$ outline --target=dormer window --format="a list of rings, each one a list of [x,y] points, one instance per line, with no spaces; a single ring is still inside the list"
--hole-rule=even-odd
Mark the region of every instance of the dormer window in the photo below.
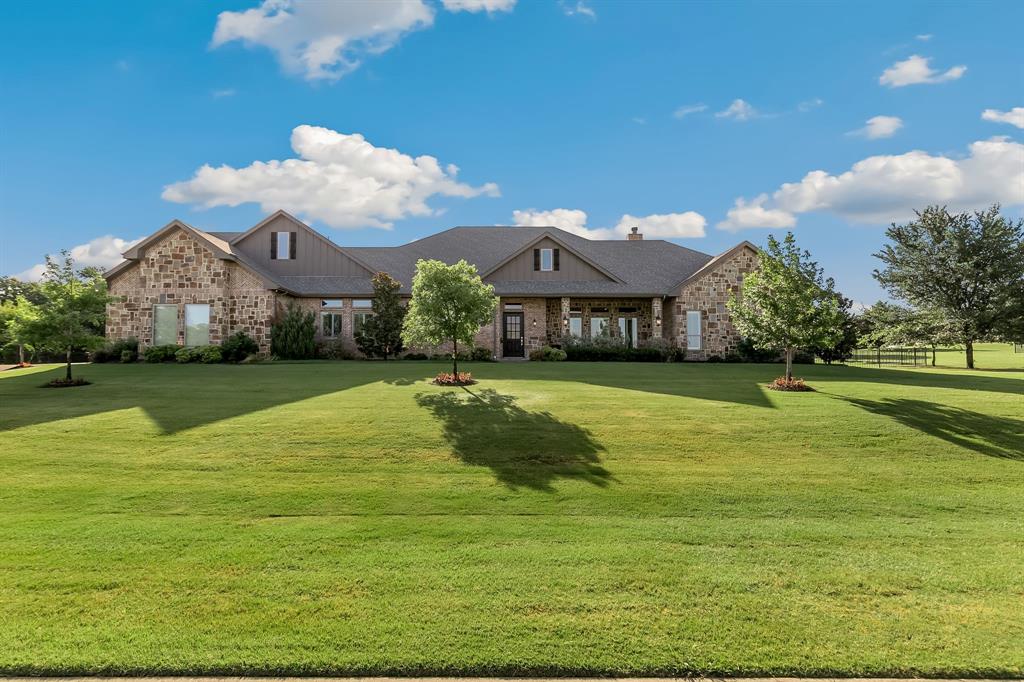
[[[539,248],[534,250],[534,271],[559,271],[559,249],[555,248]]]
[[[296,232],[271,232],[271,252],[270,256],[271,260],[291,260],[296,258]]]

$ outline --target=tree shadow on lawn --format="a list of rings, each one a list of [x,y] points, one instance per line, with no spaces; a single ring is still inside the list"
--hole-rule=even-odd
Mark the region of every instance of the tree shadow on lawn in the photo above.
[[[338,392],[379,381],[380,372],[355,371],[341,363],[275,364],[253,366],[213,365],[98,365],[75,367],[76,375],[90,378],[92,385],[72,388],[38,388],[64,371],[62,367],[3,379],[0,383],[0,432],[33,425],[140,407],[165,435],[290,403]]]
[[[831,367],[837,372],[822,378],[929,388],[946,388],[1024,395],[1024,380],[1009,378],[986,376],[974,374],[974,370],[949,370],[940,367],[941,372],[906,369],[885,369],[865,367],[856,365],[835,365]],[[816,370],[821,370],[827,366],[814,365]]]
[[[605,449],[586,429],[560,420],[548,412],[529,412],[515,404],[515,397],[501,394],[492,389],[472,390],[464,388],[460,391],[416,394],[416,403],[428,410],[442,423],[443,435],[451,446],[454,454],[466,464],[489,467],[498,480],[511,488],[526,487],[545,492],[555,492],[552,483],[557,478],[574,479],[605,487],[614,478],[600,463],[600,455]]]
[[[951,406],[910,399],[885,399],[877,401],[863,399],[843,398],[848,402],[876,414],[888,417],[904,425],[953,444],[987,456],[1024,461],[1024,421],[979,413]]]

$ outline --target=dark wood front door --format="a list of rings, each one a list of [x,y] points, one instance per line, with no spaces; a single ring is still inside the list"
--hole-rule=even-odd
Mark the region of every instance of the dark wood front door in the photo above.
[[[524,357],[524,345],[523,312],[505,312],[503,324],[503,357]]]

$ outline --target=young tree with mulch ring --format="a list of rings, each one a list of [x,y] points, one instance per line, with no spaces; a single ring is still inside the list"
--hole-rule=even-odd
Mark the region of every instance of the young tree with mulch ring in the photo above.
[[[781,243],[769,235],[767,248],[760,252],[758,269],[744,277],[741,296],[733,295],[727,304],[735,327],[761,350],[784,350],[786,363],[785,384],[793,384],[792,365],[796,351],[802,348],[831,346],[837,343],[842,335],[843,318],[833,280],[824,278],[822,269],[811,259],[809,252],[799,250],[792,233],[788,233]]]
[[[63,381],[53,381],[51,385],[78,385],[85,382],[81,380],[76,382],[72,376],[72,352],[79,349],[91,350],[104,344],[104,337],[98,331],[104,328],[106,305],[113,300],[107,293],[106,283],[99,271],[94,269],[76,271],[69,251],[62,250],[60,261],[46,256],[46,269],[40,289],[46,300],[38,309],[38,314],[30,324],[29,334],[44,350],[66,353],[66,375]]]
[[[412,298],[403,325],[402,338],[407,346],[436,346],[448,342],[452,344],[453,375],[458,378],[458,344],[471,345],[479,329],[492,320],[498,302],[492,286],[483,282],[475,267],[463,260],[451,266],[437,260],[418,260],[412,287]]]

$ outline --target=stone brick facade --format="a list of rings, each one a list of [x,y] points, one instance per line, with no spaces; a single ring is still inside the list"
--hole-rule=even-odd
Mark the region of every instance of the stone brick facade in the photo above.
[[[654,306],[650,298],[622,298],[596,299],[571,297],[566,299],[552,298],[547,299],[547,328],[550,333],[546,343],[550,344],[559,343],[567,333],[562,319],[564,314],[581,317],[584,339],[590,334],[591,317],[600,316],[609,318],[609,331],[612,336],[619,336],[618,318],[625,316],[638,318],[638,342],[641,346],[655,336],[661,337],[661,328],[655,325]],[[631,312],[621,312],[621,309],[636,309]]]
[[[733,254],[717,263],[701,276],[685,285],[680,291],[673,305],[672,326],[675,342],[681,347],[686,348],[687,330],[687,311],[700,311],[702,326],[702,348],[698,350],[687,350],[688,359],[705,360],[714,355],[722,357],[735,350],[741,337],[731,322],[726,304],[733,292],[739,292],[745,274],[756,269],[758,260],[757,251],[745,245]]]
[[[178,308],[177,344],[185,344],[184,304],[205,304],[210,306],[209,339],[211,344],[218,344],[235,331],[245,331],[255,339],[263,352],[269,352],[269,331],[277,294],[265,287],[259,278],[238,264],[220,259],[204,245],[183,231],[176,231],[148,248],[138,264],[118,274],[109,281],[109,292],[118,299],[107,307],[106,335],[109,340],[136,337],[143,347],[153,345],[153,306],[159,304],[176,304]]]

